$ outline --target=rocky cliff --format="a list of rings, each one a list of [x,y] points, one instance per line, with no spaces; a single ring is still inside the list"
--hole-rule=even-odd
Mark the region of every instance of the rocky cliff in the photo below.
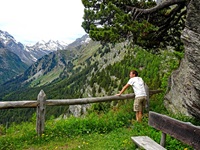
[[[182,33],[182,39],[184,43],[185,51],[185,55],[182,61],[181,62],[180,66],[177,70],[173,72],[169,81],[169,89],[165,97],[165,104],[167,108],[175,113],[181,113],[183,114],[195,116],[195,117],[200,118],[200,73],[199,75],[200,69],[200,25],[199,27],[200,21],[200,1],[198,0],[194,0],[189,3],[187,10],[186,26],[183,32]]]

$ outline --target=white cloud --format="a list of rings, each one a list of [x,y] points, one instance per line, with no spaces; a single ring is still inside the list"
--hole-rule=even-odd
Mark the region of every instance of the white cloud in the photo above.
[[[0,30],[6,31],[13,35],[16,40],[25,44],[29,42],[36,42],[42,40],[46,41],[51,39],[54,40],[58,40],[67,42],[71,42],[77,38],[78,38],[86,33],[81,26],[84,8],[82,4],[81,0],[0,0],[1,7],[0,10]]]

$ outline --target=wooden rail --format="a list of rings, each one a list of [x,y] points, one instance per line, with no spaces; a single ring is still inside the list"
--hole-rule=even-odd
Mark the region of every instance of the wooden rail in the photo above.
[[[114,96],[96,97],[87,98],[69,99],[55,99],[47,100],[45,101],[45,105],[50,106],[70,105],[86,104],[90,103],[105,102],[117,100],[132,99],[136,96],[133,94],[124,94],[120,96]],[[21,101],[1,101],[0,104],[0,109],[4,109],[21,108],[35,108],[39,105],[40,101],[36,100],[25,100]],[[163,91],[161,90],[150,90],[149,92],[149,96],[153,95],[154,94],[160,93]],[[41,90],[38,96],[38,98],[42,96],[43,96],[44,98],[45,94],[43,90]]]
[[[96,97],[87,98],[69,99],[56,99],[46,100],[46,95],[42,89],[38,95],[37,100],[33,100],[15,101],[4,101],[0,102],[0,109],[22,108],[37,108],[36,113],[37,111],[36,129],[37,133],[41,136],[44,131],[45,117],[45,110],[46,106],[52,106],[71,105],[86,104],[90,103],[107,102],[117,100],[134,99],[135,95],[133,94],[126,94],[119,96],[114,96]],[[154,94],[160,93],[163,91],[161,90],[150,90],[148,93],[148,97]]]

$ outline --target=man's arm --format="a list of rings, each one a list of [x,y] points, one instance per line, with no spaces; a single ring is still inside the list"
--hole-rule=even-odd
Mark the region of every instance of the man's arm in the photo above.
[[[119,94],[116,95],[119,96],[130,86],[130,84],[126,84],[122,89]]]

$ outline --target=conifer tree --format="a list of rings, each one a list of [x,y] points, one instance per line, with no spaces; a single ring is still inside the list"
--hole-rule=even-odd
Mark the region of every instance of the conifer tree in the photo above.
[[[166,0],[158,6],[154,0],[81,0],[85,8],[82,26],[85,30],[90,36],[93,40],[100,41],[104,44],[109,42],[114,43],[125,41],[129,41],[131,45],[137,44],[147,48],[166,47],[164,46],[170,45],[176,47],[176,50],[182,50],[181,47],[182,44],[180,38],[181,32],[185,25],[185,21],[187,0]]]

